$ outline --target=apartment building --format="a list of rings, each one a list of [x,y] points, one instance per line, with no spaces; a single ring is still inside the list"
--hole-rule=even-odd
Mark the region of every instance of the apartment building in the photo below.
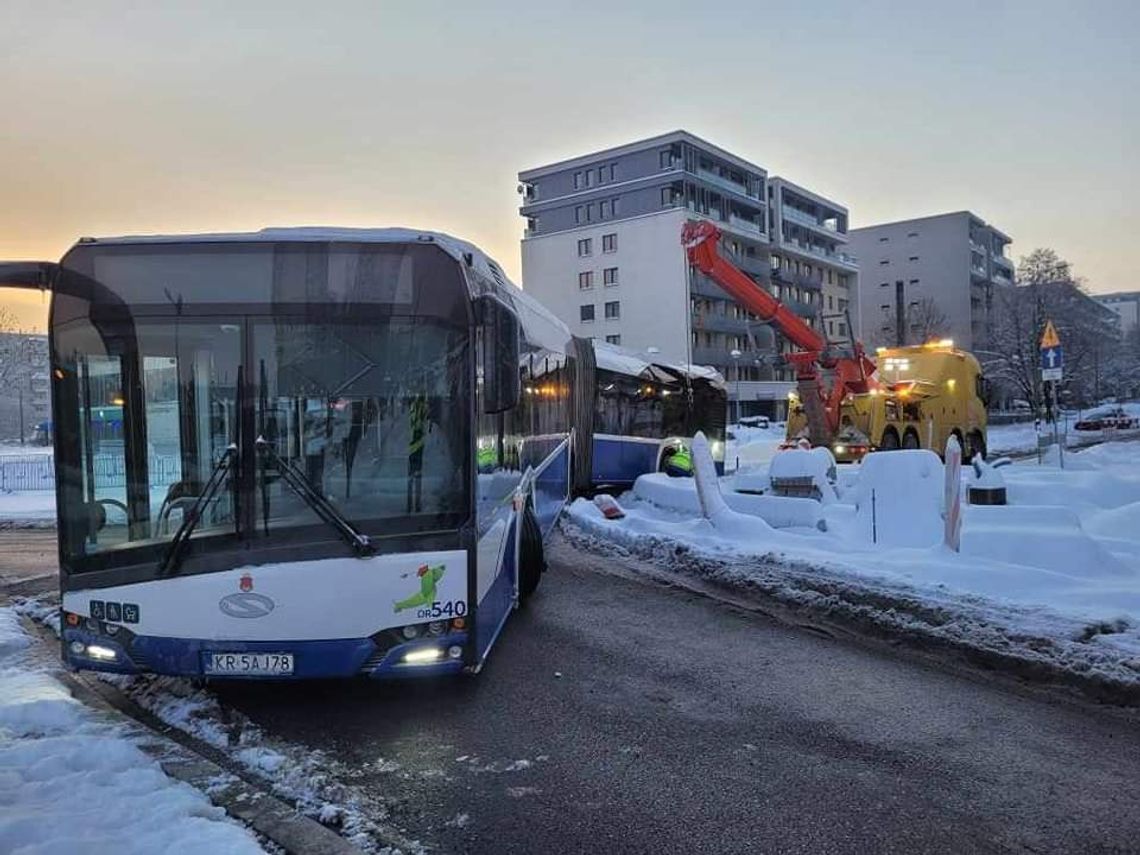
[[[808,321],[820,326],[829,295],[838,317],[839,300],[853,288],[856,266],[840,254],[847,223],[847,210],[778,178],[770,182],[766,169],[681,130],[520,172],[521,214],[527,222],[522,243],[522,284],[569,325],[573,332],[672,360],[713,366],[725,376],[734,413],[782,415],[792,383],[790,370],[781,365],[777,333],[689,265],[679,239],[687,219],[712,219],[723,232],[722,251],[760,286],[770,290]]]
[[[849,232],[849,245],[860,260],[859,314],[863,341],[875,347],[918,343],[933,338],[952,338],[958,346],[968,350],[985,349],[991,330],[996,289],[1012,285],[1015,270],[1006,252],[1011,238],[968,210],[853,229]]]
[[[1126,336],[1140,325],[1140,291],[1139,291],[1092,295],[1093,299],[1113,312],[1119,320],[1120,333]]]

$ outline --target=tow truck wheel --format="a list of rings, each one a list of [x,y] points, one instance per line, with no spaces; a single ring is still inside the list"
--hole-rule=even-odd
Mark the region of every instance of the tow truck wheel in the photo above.
[[[986,446],[984,436],[978,431],[974,431],[969,434],[965,447],[965,462],[971,462],[976,455],[980,455],[984,459],[986,455]]]
[[[519,555],[519,587],[520,601],[525,601],[535,592],[546,566],[541,530],[532,508],[528,505],[523,513],[521,523]]]
[[[898,450],[900,446],[897,432],[892,428],[888,428],[884,433],[881,442],[879,446],[880,450],[887,451]]]
[[[903,438],[902,445],[904,449],[912,450],[919,449],[921,446],[919,438],[916,432],[912,429],[908,429],[905,433]]]

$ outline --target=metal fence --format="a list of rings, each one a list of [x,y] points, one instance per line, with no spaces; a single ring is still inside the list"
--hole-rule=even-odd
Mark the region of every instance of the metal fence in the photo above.
[[[55,490],[55,475],[52,455],[0,456],[0,492]],[[93,461],[94,480],[98,487],[117,488],[126,486],[125,460],[120,456],[104,455],[95,457]],[[151,456],[148,461],[150,487],[166,486],[179,480],[181,476],[181,462],[177,456]]]

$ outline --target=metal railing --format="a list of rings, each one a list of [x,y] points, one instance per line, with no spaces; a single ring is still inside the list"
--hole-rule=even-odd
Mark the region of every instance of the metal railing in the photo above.
[[[55,489],[55,476],[52,454],[0,457],[0,492],[23,491],[46,491]],[[120,456],[98,455],[92,460],[94,480],[97,488],[126,488],[125,460]],[[162,487],[180,480],[182,470],[180,458],[174,456],[155,456],[148,459],[148,473],[151,487]]]

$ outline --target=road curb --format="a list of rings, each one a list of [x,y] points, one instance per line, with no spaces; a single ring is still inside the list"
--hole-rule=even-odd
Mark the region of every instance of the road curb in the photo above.
[[[1013,645],[1004,650],[939,633],[938,616],[926,618],[921,605],[877,591],[861,590],[856,583],[843,586],[830,579],[811,579],[809,572],[797,577],[794,593],[781,578],[780,582],[732,578],[729,568],[744,563],[769,570],[777,576],[802,566],[757,555],[753,561],[694,552],[683,544],[657,537],[637,546],[609,541],[564,521],[561,529],[571,547],[614,561],[615,553],[652,563],[653,573],[630,567],[628,573],[763,614],[789,626],[906,650],[947,667],[962,669],[975,676],[999,677],[1013,686],[1064,693],[1074,699],[1120,709],[1126,716],[1140,711],[1140,679],[1130,683],[1102,674],[1065,668],[1047,659],[1030,657],[1035,645],[1048,646],[1053,640],[1018,637],[1024,656]]]

